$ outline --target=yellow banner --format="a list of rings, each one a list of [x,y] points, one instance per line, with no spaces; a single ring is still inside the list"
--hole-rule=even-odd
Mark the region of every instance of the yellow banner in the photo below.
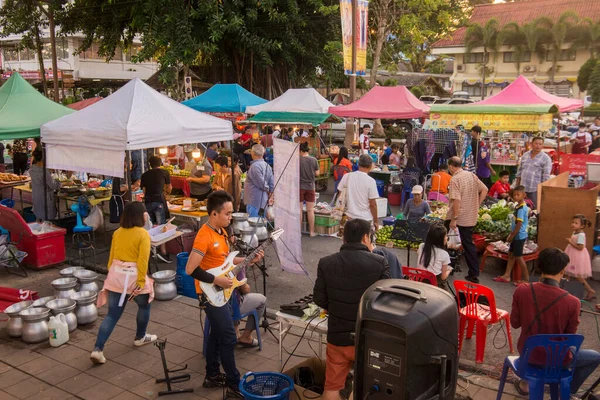
[[[356,64],[356,69],[355,74],[361,76],[366,76],[366,61],[368,30],[368,0],[359,0],[356,12],[357,45]],[[346,75],[352,75],[352,0],[340,0],[340,5],[342,28],[343,53],[344,61],[344,71]]]
[[[432,113],[430,116],[430,126],[432,129],[443,128],[453,128],[458,125],[463,125],[466,129],[470,129],[473,125],[478,125],[487,130],[494,130],[517,131],[529,132],[548,131],[552,129],[552,114],[546,114],[536,115],[532,114],[524,115],[488,114],[448,114]]]

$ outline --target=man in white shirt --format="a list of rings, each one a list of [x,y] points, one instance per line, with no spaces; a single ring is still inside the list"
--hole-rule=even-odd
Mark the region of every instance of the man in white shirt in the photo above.
[[[369,124],[365,124],[362,129],[362,132],[359,138],[360,153],[363,154],[369,154],[370,146],[370,141],[369,136],[371,128]]]
[[[353,219],[358,218],[373,222],[375,228],[378,228],[377,209],[376,199],[379,198],[375,180],[367,174],[372,170],[373,160],[368,154],[362,154],[359,159],[359,170],[351,173],[347,173],[341,180],[338,186],[338,190],[346,189],[346,215]]]
[[[589,130],[593,132],[594,131],[600,131],[600,116],[597,116],[594,121],[594,123],[590,126]]]

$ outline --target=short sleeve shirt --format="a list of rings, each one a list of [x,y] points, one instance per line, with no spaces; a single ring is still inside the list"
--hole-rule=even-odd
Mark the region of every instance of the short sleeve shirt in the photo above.
[[[452,219],[453,201],[460,200],[460,207],[457,222],[457,226],[470,227],[475,226],[478,218],[479,200],[479,192],[483,191],[487,192],[487,188],[473,173],[463,170],[452,176],[449,187],[449,196],[450,202],[449,206],[448,219]]]
[[[154,168],[141,175],[141,187],[145,189],[145,203],[162,202],[164,201],[163,193],[164,189],[164,186],[170,184],[170,175],[167,170],[160,168]]]
[[[203,257],[199,267],[205,270],[209,270],[221,266],[225,261],[230,252],[228,239],[226,231],[222,229],[222,233],[218,232],[207,223],[200,228],[200,229],[194,241],[192,252],[199,254]],[[200,293],[199,281],[195,280],[197,292]]]
[[[586,237],[584,232],[580,232],[582,233],[576,234],[577,237],[576,242],[577,244],[581,244],[585,245],[586,243]]]
[[[363,154],[367,154],[369,152],[370,148],[370,140],[368,135],[362,134],[359,137],[359,142],[360,150],[361,148]]]
[[[437,276],[441,274],[443,265],[449,265],[451,262],[450,257],[448,252],[442,249],[433,246],[433,253],[428,266],[421,265],[421,258],[422,254],[425,244],[421,243],[418,249],[417,259],[419,268],[425,269],[431,272]]]
[[[512,223],[511,229],[514,229],[516,222],[522,222],[521,227],[515,238],[517,240],[523,240],[527,239],[528,235],[527,233],[528,219],[529,210],[525,203],[518,205],[515,210],[515,219]]]
[[[319,165],[317,159],[313,157],[309,156],[300,156],[300,189],[303,190],[315,191],[315,177],[316,179],[315,171],[319,170]]]
[[[197,178],[201,178],[206,175],[211,176],[213,171],[213,168],[208,158],[205,158],[203,164],[200,166],[195,166],[191,172],[191,176]],[[212,188],[210,181],[207,183],[202,183],[190,182],[191,194],[199,196],[204,195],[210,192]]]

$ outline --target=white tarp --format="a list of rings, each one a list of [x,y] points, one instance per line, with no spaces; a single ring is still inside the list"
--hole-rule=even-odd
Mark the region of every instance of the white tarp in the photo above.
[[[333,107],[333,104],[320,95],[314,88],[306,88],[302,89],[289,89],[279,97],[269,102],[259,105],[246,107],[246,114],[256,114],[263,111],[290,112],[329,113],[329,107]]]
[[[298,205],[298,200],[299,186],[299,159],[298,144],[279,139],[274,139],[274,178],[277,185],[274,194],[275,227],[284,229],[283,235],[275,243],[278,256],[282,269],[289,272],[308,275],[305,269],[301,245],[301,228],[302,212]]]
[[[86,172],[123,177],[124,151],[159,147],[184,143],[227,141],[232,140],[233,132],[232,123],[194,110],[175,101],[159,93],[140,80],[136,78],[108,97],[82,110],[42,125],[41,130],[41,141],[47,145],[46,155],[48,168]]]

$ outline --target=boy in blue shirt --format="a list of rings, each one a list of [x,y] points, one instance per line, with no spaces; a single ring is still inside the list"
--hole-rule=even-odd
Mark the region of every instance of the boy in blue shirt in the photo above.
[[[518,203],[515,209],[514,218],[511,225],[512,231],[506,240],[510,244],[508,261],[506,270],[504,274],[493,279],[497,282],[510,282],[511,278],[511,272],[516,262],[522,274],[522,280],[516,284],[529,281],[529,273],[525,262],[523,258],[523,250],[525,242],[528,237],[527,230],[529,209],[525,202],[526,195],[524,186],[519,185],[513,189],[512,197],[514,201]]]

